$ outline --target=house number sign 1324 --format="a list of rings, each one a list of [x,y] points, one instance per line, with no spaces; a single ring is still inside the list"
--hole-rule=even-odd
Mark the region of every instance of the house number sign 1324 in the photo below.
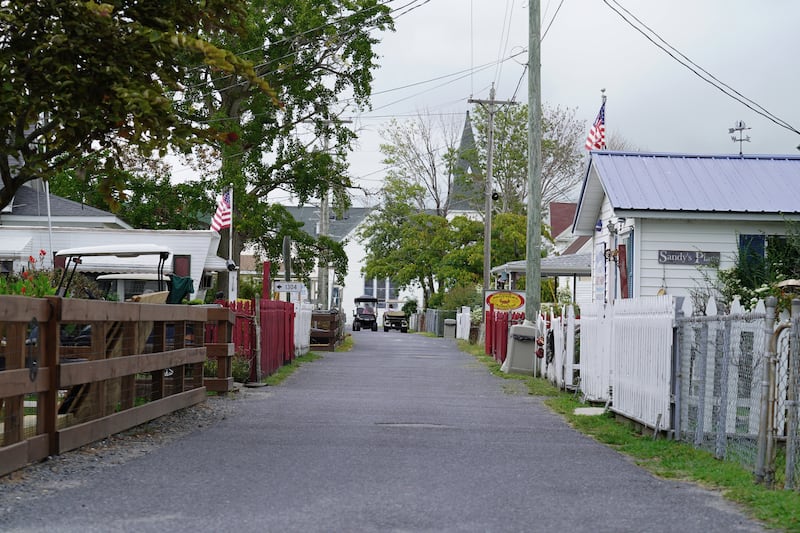
[[[706,265],[719,264],[720,258],[720,252],[688,251],[663,250],[658,250],[658,264],[686,265]]]

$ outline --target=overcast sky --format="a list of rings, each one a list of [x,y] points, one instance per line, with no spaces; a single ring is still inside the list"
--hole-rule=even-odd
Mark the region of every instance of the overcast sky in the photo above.
[[[712,87],[672,59],[620,18],[603,0],[541,0],[542,31],[550,25],[541,47],[542,103],[575,108],[577,118],[589,127],[600,106],[600,88],[607,89],[606,126],[610,135],[620,135],[642,151],[725,154],[738,154],[739,148],[727,131],[738,119],[747,122],[751,142],[743,144],[745,154],[799,154],[800,136],[773,123]],[[419,0],[411,12],[396,11],[396,32],[380,34],[380,68],[375,74],[373,111],[352,117],[362,139],[350,159],[353,177],[367,187],[377,188],[382,178],[378,132],[392,117],[403,120],[420,111],[461,116],[473,106],[466,101],[471,97],[487,99],[491,82],[496,82],[497,100],[511,99],[523,74],[526,53],[497,67],[497,61],[528,48],[528,1],[513,0]],[[798,78],[795,55],[800,51],[800,2],[793,0],[672,0],[668,2],[648,0],[618,0],[620,4],[695,63],[792,126],[800,130],[800,111],[797,104]],[[516,92],[516,100],[527,103],[527,73]],[[396,9],[412,0],[397,0],[388,4]],[[400,87],[442,78],[405,89]]]

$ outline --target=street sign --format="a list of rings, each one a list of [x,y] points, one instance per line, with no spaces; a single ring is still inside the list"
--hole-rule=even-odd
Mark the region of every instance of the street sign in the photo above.
[[[304,284],[300,282],[295,282],[279,281],[275,280],[277,281],[273,281],[273,290],[276,292],[302,292],[304,288]]]

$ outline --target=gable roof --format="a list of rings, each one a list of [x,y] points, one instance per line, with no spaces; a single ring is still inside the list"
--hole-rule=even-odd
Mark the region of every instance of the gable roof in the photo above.
[[[51,218],[60,225],[64,225],[64,222],[69,221],[68,225],[82,225],[98,227],[119,227],[127,229],[132,228],[112,213],[70,200],[50,193],[50,210]],[[45,192],[27,184],[17,190],[11,204],[5,208],[0,216],[0,225],[10,222],[27,223],[37,220],[46,219],[48,213],[47,208],[47,196]]]
[[[583,184],[572,231],[584,233],[592,231],[604,197],[607,197],[616,215],[670,218],[685,217],[690,214],[719,218],[732,218],[755,217],[781,220],[786,214],[800,214],[800,156],[782,155],[709,155],[592,151]]]
[[[551,202],[549,205],[549,215],[551,230],[551,235],[554,237],[561,235],[565,230],[570,229],[572,224],[577,207],[577,203],[557,202]]]
[[[371,208],[367,208],[351,207],[344,212],[343,216],[329,219],[329,236],[338,242],[342,242],[364,219],[371,210]],[[314,206],[285,206],[286,210],[299,222],[304,223],[303,230],[314,238],[318,237],[319,208]]]

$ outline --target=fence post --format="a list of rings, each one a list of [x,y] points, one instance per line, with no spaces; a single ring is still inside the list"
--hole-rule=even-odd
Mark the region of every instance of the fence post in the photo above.
[[[729,374],[730,354],[731,332],[731,322],[727,320],[724,324],[723,337],[723,352],[721,373],[719,381],[721,385],[720,396],[720,403],[717,420],[717,431],[715,445],[715,457],[718,459],[724,459],[726,454],[727,442],[727,434]]]
[[[772,375],[772,361],[774,357],[772,350],[772,340],[774,333],[775,310],[777,301],[776,297],[768,297],[766,301],[765,332],[765,340],[761,389],[761,413],[758,437],[758,451],[756,461],[755,478],[758,483],[768,482],[767,476],[768,433],[772,431],[773,424],[770,401],[771,391],[770,383]]]
[[[673,433],[672,438],[677,441],[681,439],[681,412],[682,368],[681,355],[683,334],[680,319],[683,315],[682,308],[684,297],[676,297],[673,299],[674,309],[673,332],[673,346],[672,355],[673,359],[672,370],[672,381],[673,387],[671,407],[672,411],[670,416],[671,420],[671,425]]]
[[[704,434],[706,385],[707,367],[708,339],[708,323],[704,322],[701,326],[700,339],[698,353],[695,360],[698,362],[698,379],[699,383],[697,415],[697,424],[694,439],[694,444],[697,448],[702,445]]]
[[[800,404],[797,397],[800,392],[799,370],[800,364],[798,360],[800,356],[800,332],[797,328],[800,324],[800,299],[792,299],[792,320],[790,344],[791,348],[787,391],[787,398],[786,445],[785,490],[793,490],[795,486],[795,475],[798,441],[800,437],[798,433],[798,411]]]

